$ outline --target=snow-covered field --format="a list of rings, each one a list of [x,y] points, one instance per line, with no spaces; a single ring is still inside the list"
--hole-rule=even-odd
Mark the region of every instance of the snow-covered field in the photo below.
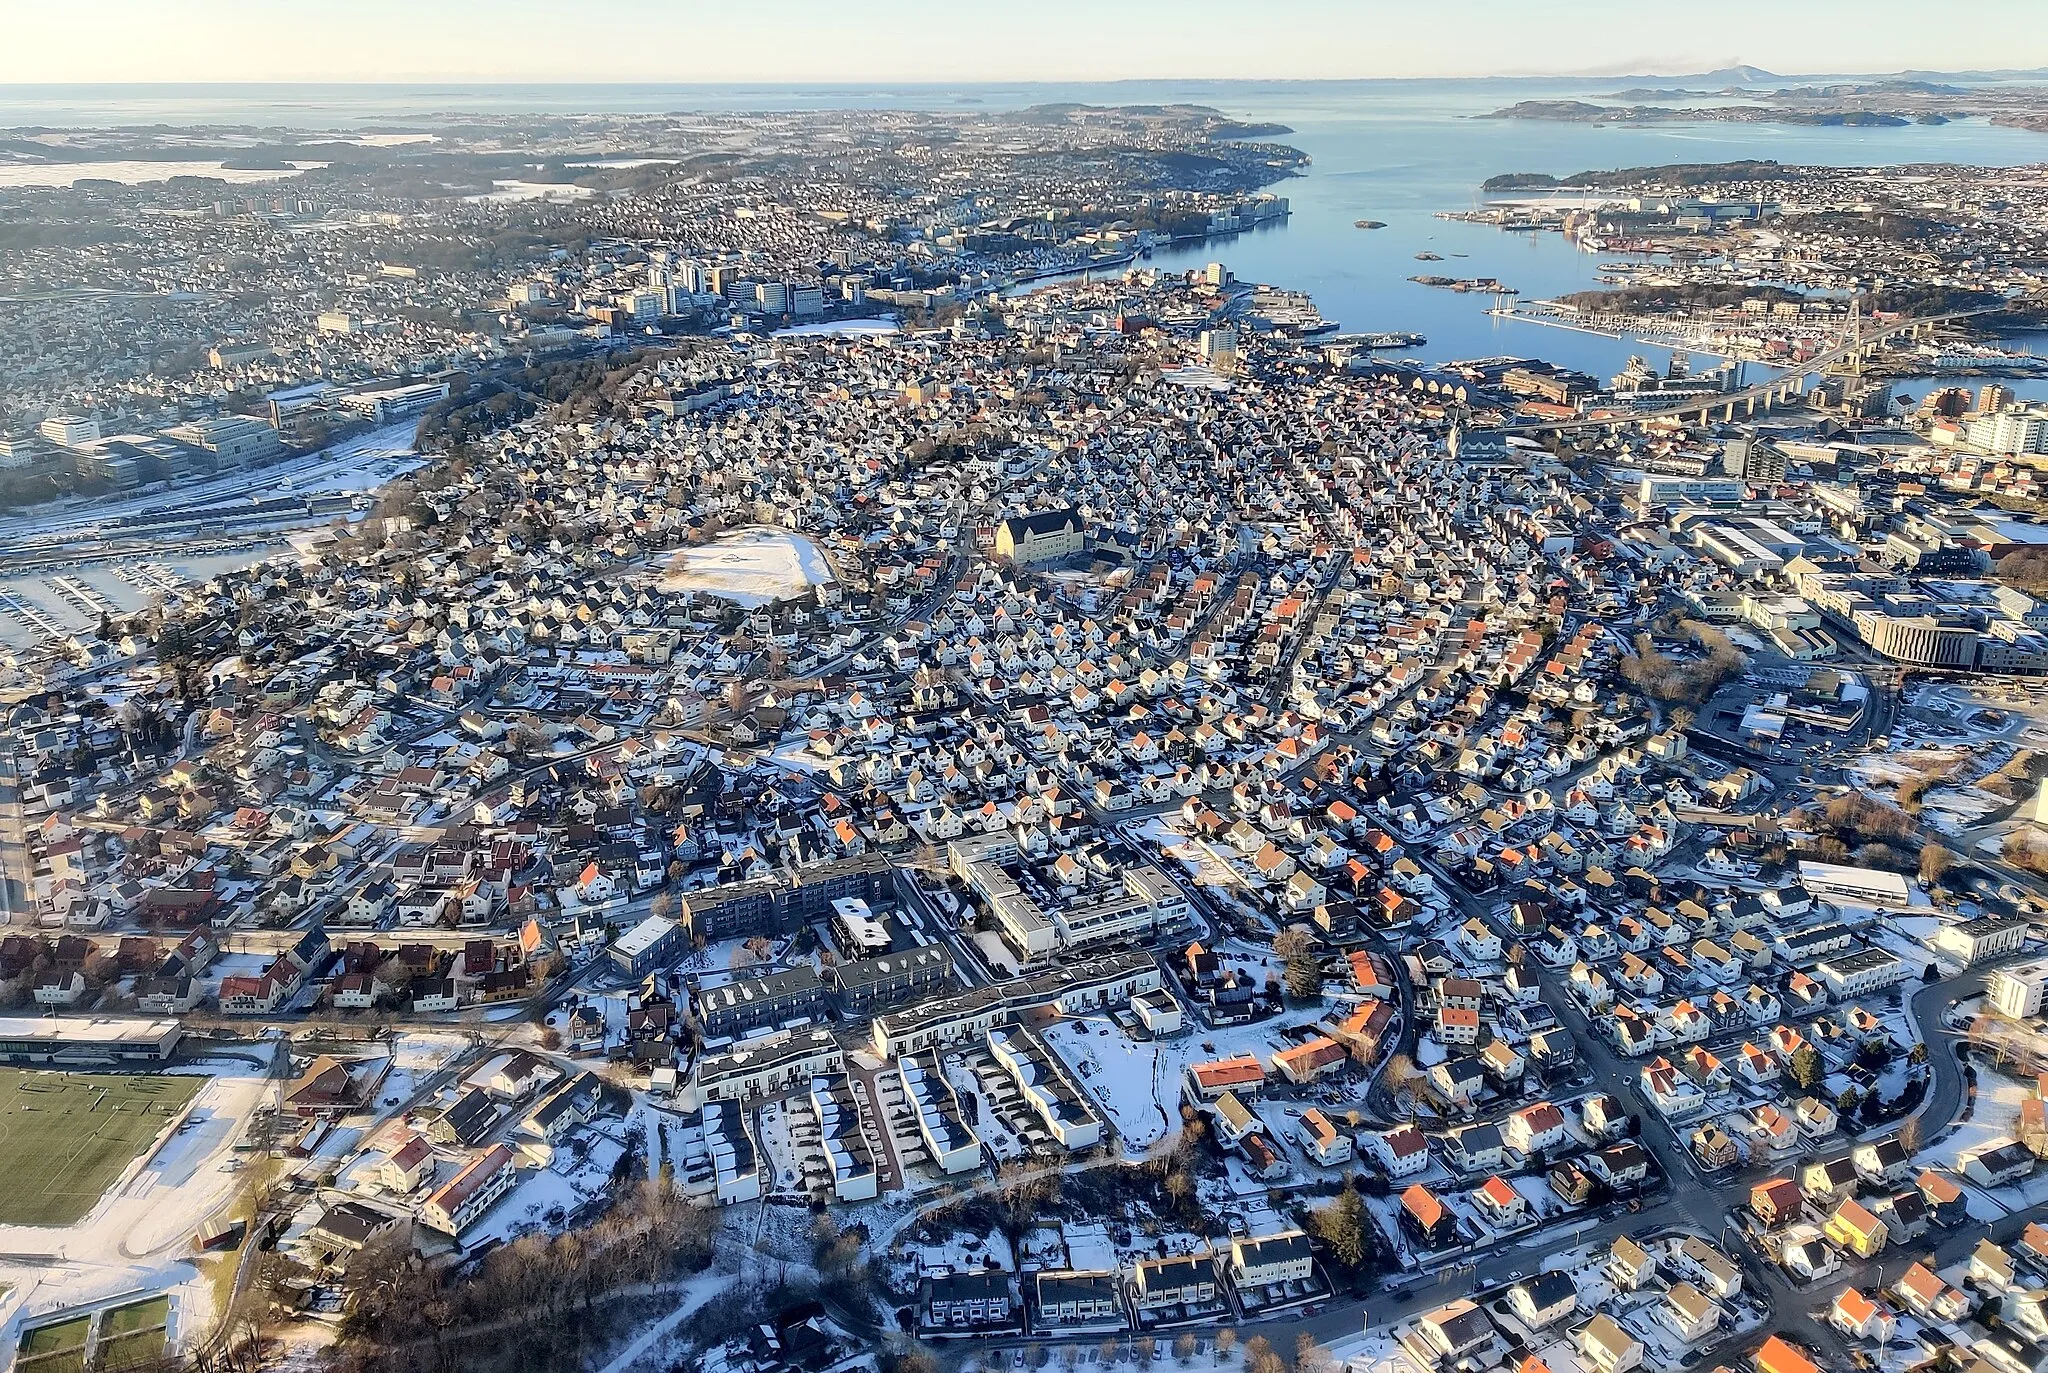
[[[1162,371],[1160,379],[1164,383],[1186,387],[1218,391],[1229,391],[1232,384],[1224,375],[1207,366],[1189,365]]]
[[[894,320],[879,318],[828,321],[792,326],[774,331],[769,337],[778,338],[844,335],[863,336],[885,336],[899,332],[898,324]]]
[[[1286,1042],[1275,1037],[1280,1022],[1272,1020],[1219,1028],[1199,1026],[1191,1033],[1165,1040],[1134,1041],[1106,1017],[1064,1016],[1044,1031],[1045,1041],[1071,1070],[1087,1095],[1108,1115],[1117,1130],[1127,1157],[1140,1157],[1163,1137],[1177,1120],[1181,1077],[1187,1064],[1249,1053],[1264,1059]],[[1279,1105],[1265,1102],[1253,1104],[1275,1137],[1292,1134],[1293,1122]]]
[[[829,564],[815,544],[800,535],[758,526],[724,536],[707,547],[684,550],[676,554],[658,583],[663,591],[706,591],[750,608],[799,595],[809,587],[834,581]]]
[[[0,166],[0,188],[68,187],[80,179],[106,180],[129,184],[159,183],[178,176],[204,177],[239,186],[279,181],[305,170],[329,166],[326,161],[294,161],[287,164],[288,170],[230,169],[220,160],[118,160],[114,161],[25,163]]]

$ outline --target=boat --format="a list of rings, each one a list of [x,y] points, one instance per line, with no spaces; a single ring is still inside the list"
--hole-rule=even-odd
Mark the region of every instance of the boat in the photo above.
[[[1442,255],[1429,251],[1423,251],[1414,254],[1414,259],[1418,261],[1435,262],[1444,260]]]
[[[1354,227],[1364,230],[1375,230],[1387,227],[1386,222],[1362,218],[1354,221]]]

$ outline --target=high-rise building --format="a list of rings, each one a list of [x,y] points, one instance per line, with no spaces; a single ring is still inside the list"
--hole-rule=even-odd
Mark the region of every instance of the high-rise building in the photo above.
[[[1220,327],[1201,331],[1198,342],[1203,361],[1216,370],[1226,372],[1235,370],[1238,358],[1237,348],[1238,336],[1236,328]]]
[[[2002,384],[1993,382],[1985,385],[1979,389],[1976,406],[1977,412],[1981,414],[1994,414],[2013,404],[2016,398],[2014,390]]]
[[[730,300],[735,285],[740,277],[738,267],[728,264],[718,264],[710,267],[705,275],[709,291]]]
[[[796,317],[814,317],[822,315],[824,310],[823,293],[820,286],[813,284],[792,286],[789,293],[789,312]]]
[[[1786,454],[1774,444],[1759,438],[1748,441],[1741,471],[1742,478],[1752,486],[1774,485],[1784,480],[1787,470]]]
[[[783,314],[790,311],[790,286],[783,281],[767,281],[756,284],[755,293],[756,302],[766,314]]]
[[[1970,418],[1965,428],[1965,438],[1970,445],[1997,454],[2048,453],[2048,409],[2033,407],[2022,410],[2005,410]]]

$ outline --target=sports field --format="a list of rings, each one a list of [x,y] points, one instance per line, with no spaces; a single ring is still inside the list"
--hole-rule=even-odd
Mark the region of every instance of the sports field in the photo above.
[[[63,1073],[0,1069],[0,1179],[0,1224],[67,1225],[86,1215],[131,1161],[189,1103],[206,1080],[200,1077]]]

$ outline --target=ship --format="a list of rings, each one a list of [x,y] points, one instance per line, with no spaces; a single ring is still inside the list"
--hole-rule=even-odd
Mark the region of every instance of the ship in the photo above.
[[[1375,230],[1387,227],[1386,222],[1362,218],[1354,221],[1354,227],[1364,230]]]
[[[1410,332],[1385,331],[1348,336],[1346,341],[1355,343],[1369,350],[1393,350],[1424,346],[1428,342],[1424,335]]]

